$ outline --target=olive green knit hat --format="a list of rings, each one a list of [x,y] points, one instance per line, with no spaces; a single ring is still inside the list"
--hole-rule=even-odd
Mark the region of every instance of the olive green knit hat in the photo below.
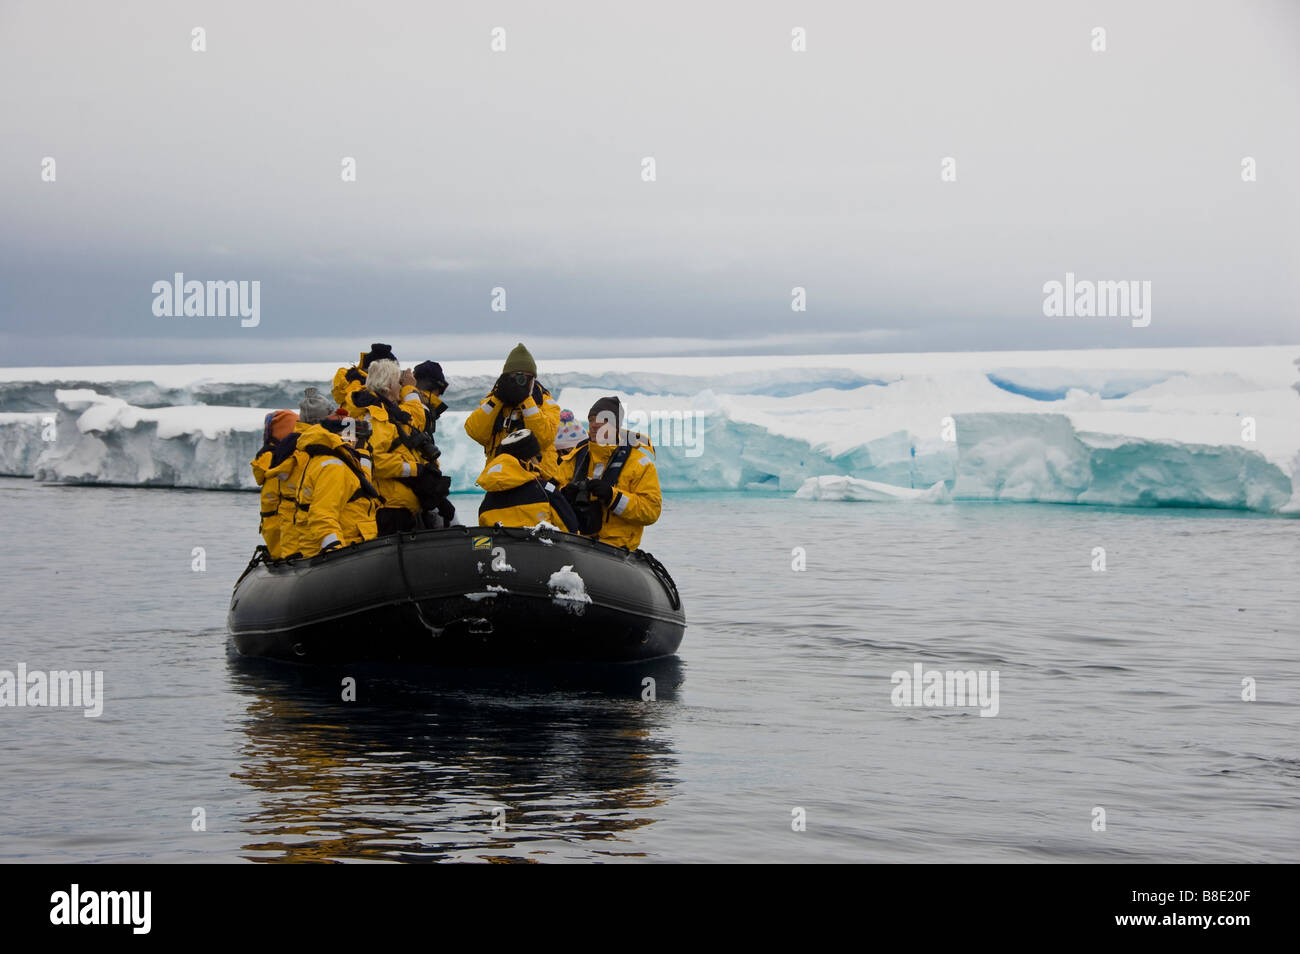
[[[523,344],[519,343],[510,353],[504,364],[503,373],[523,372],[535,377],[537,373],[536,363],[531,354]]]

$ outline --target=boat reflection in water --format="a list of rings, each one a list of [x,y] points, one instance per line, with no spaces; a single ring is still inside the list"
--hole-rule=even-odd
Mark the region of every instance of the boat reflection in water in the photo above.
[[[676,783],[676,761],[667,739],[685,669],[677,657],[632,664],[526,672],[419,670],[379,666],[297,667],[246,658],[229,652],[232,687],[248,699],[243,728],[246,738],[236,776],[258,796],[241,823],[249,838],[243,857],[256,861],[437,860],[521,861],[643,858],[629,835],[659,819]],[[343,701],[346,677],[356,679],[355,701]],[[655,699],[649,702],[646,678],[652,679]]]

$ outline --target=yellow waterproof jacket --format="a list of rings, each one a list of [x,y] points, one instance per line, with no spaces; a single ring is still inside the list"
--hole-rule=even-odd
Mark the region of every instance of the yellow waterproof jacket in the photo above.
[[[305,557],[314,556],[335,541],[348,546],[374,537],[373,519],[365,519],[364,509],[350,506],[360,496],[377,499],[378,494],[351,448],[339,436],[316,424],[300,437],[295,455],[303,455],[306,459],[297,493],[294,520],[281,539],[286,554],[298,553]]]
[[[487,492],[479,508],[479,526],[492,526],[498,523],[508,527],[530,527],[544,521],[562,529],[566,526],[552,506],[543,485],[543,478],[512,455],[502,453],[492,458],[475,482]]]
[[[618,445],[605,445],[590,441],[568,453],[560,462],[561,480],[566,485],[577,479],[600,477],[620,445],[629,447],[628,455],[614,487],[611,501],[604,509],[602,527],[596,537],[600,542],[633,550],[639,546],[644,527],[657,521],[662,511],[662,495],[656,467],[653,445],[639,435],[624,431],[620,434],[625,443]],[[585,473],[575,475],[575,468],[584,448],[588,451]]]
[[[419,418],[413,412],[413,422],[417,423],[419,427],[433,433],[435,429],[428,426],[436,421],[446,406],[441,397],[433,391],[424,391],[413,388],[409,389],[415,394],[407,394],[408,387],[403,387],[403,408],[413,395],[421,403]]]
[[[486,457],[491,460],[497,456],[501,440],[509,433],[520,428],[528,428],[537,438],[542,450],[541,474],[558,484],[559,468],[555,461],[554,441],[560,424],[561,408],[546,389],[535,382],[532,393],[520,404],[511,408],[503,407],[501,400],[489,393],[466,418],[464,426],[466,433],[484,448]]]
[[[380,498],[361,493],[353,496],[346,506],[343,516],[344,527],[355,527],[362,540],[374,539],[377,535],[376,514],[381,505]],[[354,454],[366,477],[373,484],[373,468],[371,454],[367,449],[359,447],[354,449]]]
[[[384,500],[383,507],[405,509],[417,514],[421,510],[418,497],[412,488],[400,479],[415,477],[431,466],[424,458],[404,443],[403,434],[413,428],[419,429],[416,420],[423,421],[423,406],[413,388],[403,388],[403,400],[396,407],[396,418],[386,403],[367,391],[355,390],[348,395],[348,402],[345,406],[353,417],[370,422],[371,432],[369,444],[373,462],[372,471],[375,485]]]
[[[297,439],[312,426],[299,421],[295,423],[293,433],[272,447],[259,453],[251,463],[254,478],[260,488],[260,520],[259,529],[272,559],[279,559],[286,555],[281,544],[282,531],[293,519],[297,489],[297,477],[305,460],[295,456]]]
[[[365,386],[366,372],[360,369],[360,364],[365,360],[365,353],[361,353],[359,357],[357,364],[351,367],[340,367],[333,378],[331,394],[337,405],[346,407],[348,395],[360,388]]]

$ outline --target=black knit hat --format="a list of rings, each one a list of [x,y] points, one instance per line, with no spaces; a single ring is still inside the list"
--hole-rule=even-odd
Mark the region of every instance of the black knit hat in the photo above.
[[[529,430],[525,428],[514,431],[504,438],[499,446],[500,451],[511,455],[522,461],[530,460],[541,455],[541,448],[537,437]]]
[[[364,355],[361,364],[361,369],[365,370],[373,361],[385,359],[392,360],[397,360],[390,345],[381,343],[373,343],[369,352]]]
[[[447,384],[443,371],[439,363],[432,361],[424,361],[417,365],[413,370],[417,388],[421,390],[429,390],[440,387],[445,388]]]
[[[599,399],[593,404],[588,414],[588,418],[602,420],[601,416],[602,412],[612,415],[617,428],[622,426],[620,399],[616,396],[607,396]]]
[[[352,419],[344,417],[335,417],[331,416],[324,419],[319,422],[319,426],[332,433],[341,435],[345,430],[348,424]]]

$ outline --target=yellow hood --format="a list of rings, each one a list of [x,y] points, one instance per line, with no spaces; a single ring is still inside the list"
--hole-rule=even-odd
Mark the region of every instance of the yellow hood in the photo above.
[[[508,490],[535,479],[538,475],[524,466],[517,458],[509,454],[499,454],[490,460],[484,470],[475,482],[486,491],[493,492]]]

